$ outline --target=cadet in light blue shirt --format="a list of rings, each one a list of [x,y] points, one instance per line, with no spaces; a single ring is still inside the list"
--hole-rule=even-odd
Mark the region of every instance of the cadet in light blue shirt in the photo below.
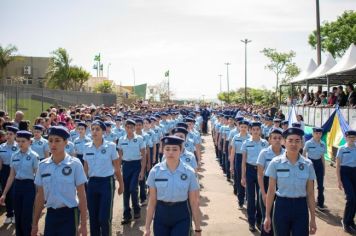
[[[39,155],[39,159],[40,161],[46,158],[48,158],[49,154],[49,150],[48,141],[41,136],[43,132],[44,128],[42,125],[37,125],[33,126],[33,132],[34,136],[32,140],[31,149]]]
[[[74,129],[70,131],[70,141],[72,141],[73,142],[78,136],[79,138],[79,134],[77,130],[75,129]]]
[[[75,154],[75,150],[74,143],[70,141],[69,140],[66,146],[65,145],[65,150],[69,155],[74,156]]]
[[[48,158],[40,162],[35,179],[35,183],[38,188],[34,210],[32,228],[32,233],[38,234],[38,224],[44,204],[47,208],[45,223],[44,235],[76,235],[78,228],[79,215],[78,206],[80,211],[80,233],[86,233],[87,209],[85,204],[80,204],[81,202],[86,203],[85,190],[84,185],[87,180],[82,165],[78,159],[67,154],[64,149],[70,136],[68,131],[65,127],[57,126],[52,126],[48,131],[48,138],[50,149],[52,155]]]
[[[91,142],[91,139],[85,135],[87,126],[84,122],[80,122],[77,124],[77,128],[76,128],[79,134],[79,138],[78,136],[74,141],[74,149],[76,157],[80,160],[83,165],[84,165],[84,163],[83,156],[86,149],[86,147],[85,145],[90,142]]]
[[[154,223],[153,230],[154,235],[173,235],[173,231],[175,235],[189,235],[191,226],[191,214],[188,205],[188,200],[190,206],[194,222],[196,232],[201,232],[200,225],[199,194],[199,185],[194,171],[192,168],[180,161],[180,154],[182,150],[182,144],[184,140],[176,136],[167,136],[162,139],[163,151],[166,159],[152,168],[148,177],[147,184],[150,189],[150,198],[147,210],[145,230],[148,234],[151,227],[151,223],[154,217]]]
[[[273,223],[273,230],[275,235],[303,235],[315,234],[316,230],[315,213],[314,182],[316,177],[312,162],[308,159],[300,155],[299,151],[302,146],[302,142],[304,131],[299,128],[292,127],[283,132],[283,136],[285,141],[286,152],[282,155],[273,158],[267,168],[265,175],[269,177],[269,186],[266,198],[266,218],[264,224],[264,229],[267,233],[271,231],[271,211],[276,194],[277,196],[274,204]],[[309,222],[309,214],[311,218]]]
[[[104,139],[107,141],[112,142],[116,144],[117,140],[117,135],[113,132],[112,132],[111,128],[113,124],[111,121],[105,121],[104,123],[106,126],[106,130],[104,135]]]

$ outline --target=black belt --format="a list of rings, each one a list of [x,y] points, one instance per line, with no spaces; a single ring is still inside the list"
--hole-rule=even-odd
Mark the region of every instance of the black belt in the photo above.
[[[246,162],[247,165],[246,166],[250,168],[256,169],[257,171],[257,166],[247,163]]]
[[[159,200],[157,200],[157,203],[167,206],[173,206],[187,203],[187,201],[173,202],[167,202]]]

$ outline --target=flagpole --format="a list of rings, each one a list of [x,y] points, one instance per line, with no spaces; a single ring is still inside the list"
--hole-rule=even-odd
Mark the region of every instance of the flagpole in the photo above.
[[[170,82],[169,78],[170,76],[168,72],[168,103],[170,100]]]

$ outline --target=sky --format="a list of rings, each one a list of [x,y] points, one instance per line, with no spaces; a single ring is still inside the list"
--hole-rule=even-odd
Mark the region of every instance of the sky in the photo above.
[[[35,1],[7,0],[0,0],[0,23],[0,45],[4,46],[12,44],[17,46],[20,55],[48,57],[52,51],[60,47],[66,48],[75,65],[81,66],[96,76],[96,71],[92,69],[95,55],[100,53],[104,68],[104,76],[108,75],[108,66],[110,62],[109,78],[122,85],[133,85],[134,81],[133,71],[135,71],[135,84],[147,83],[153,85],[160,83],[164,78],[165,71],[170,70],[170,87],[176,99],[192,98],[199,99],[215,98],[220,91],[219,74],[222,74],[222,91],[227,91],[226,68],[225,63],[230,61],[229,71],[230,91],[244,86],[245,67],[244,60],[244,45],[240,40],[247,38],[253,41],[248,44],[247,69],[248,87],[271,89],[276,83],[274,74],[264,68],[268,61],[260,51],[264,48],[274,48],[281,52],[296,51],[295,61],[301,69],[305,68],[311,57],[316,61],[316,51],[312,49],[308,43],[308,35],[316,28],[315,9],[315,0],[247,0],[118,0],[39,0]],[[321,21],[333,21],[346,10],[356,10],[355,0],[320,0],[320,11]]]

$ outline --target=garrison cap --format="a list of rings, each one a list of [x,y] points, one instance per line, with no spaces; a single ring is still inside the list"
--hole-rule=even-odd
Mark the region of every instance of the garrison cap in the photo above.
[[[16,134],[19,130],[17,127],[13,126],[7,126],[6,129],[9,133],[9,131],[15,133]]]
[[[352,136],[350,135],[355,136],[356,136],[356,130],[349,130],[345,132],[345,136],[347,137],[348,136]]]
[[[96,120],[92,123],[92,127],[93,126],[97,125],[98,126],[104,131],[106,131],[106,125],[100,120]]]
[[[18,138],[25,138],[29,140],[31,139],[32,135],[32,133],[28,131],[22,130],[21,130],[17,132],[16,135]]]
[[[163,137],[162,140],[163,144],[168,145],[181,145],[184,141],[184,140],[176,136],[165,136],[167,137]]]

